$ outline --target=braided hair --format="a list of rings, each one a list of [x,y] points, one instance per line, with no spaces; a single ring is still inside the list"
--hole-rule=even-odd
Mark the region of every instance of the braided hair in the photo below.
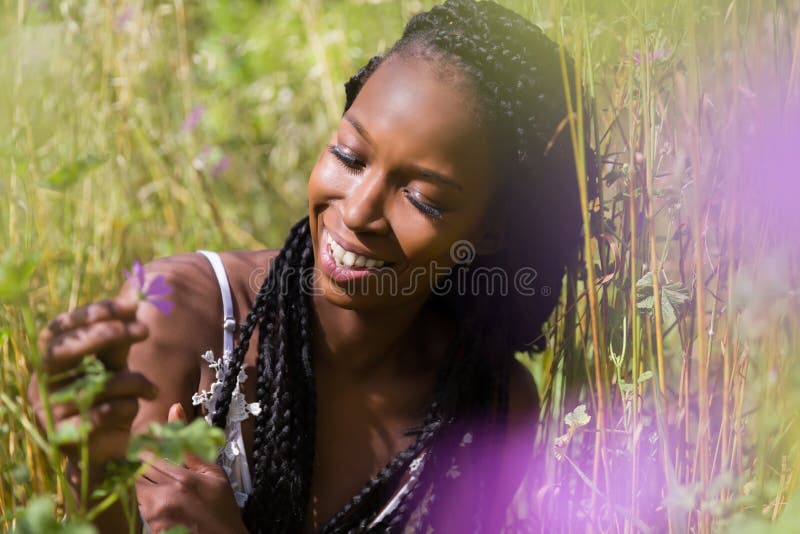
[[[574,159],[566,136],[555,135],[567,113],[557,47],[537,26],[495,3],[466,0],[450,0],[410,19],[400,40],[383,56],[375,56],[345,84],[347,111],[370,76],[389,58],[423,58],[455,77],[478,99],[476,120],[491,132],[492,152],[502,184],[499,200],[510,214],[505,234],[509,245],[500,253],[475,259],[471,266],[501,266],[510,274],[532,266],[541,291],[533,293],[431,295],[428,303],[455,318],[458,326],[437,380],[435,393],[415,442],[396,456],[323,526],[322,532],[398,531],[409,528],[423,532],[436,521],[433,503],[444,491],[454,443],[468,421],[481,420],[484,432],[474,433],[476,441],[488,444],[504,433],[508,399],[508,372],[515,350],[530,350],[557,301],[566,265],[577,259],[580,219]],[[305,522],[314,463],[316,400],[311,349],[309,281],[314,262],[308,216],[293,226],[243,324],[212,422],[225,428],[232,394],[248,347],[258,332],[257,400],[263,408],[256,418],[253,458],[253,490],[242,513],[249,530],[281,533],[302,531]],[[479,482],[462,509],[472,511],[464,526],[475,533],[499,528],[486,520],[486,504],[493,492],[493,470],[475,466]],[[392,511],[377,516],[399,484],[411,461],[425,460]],[[483,454],[475,462],[487,464],[493,460]]]

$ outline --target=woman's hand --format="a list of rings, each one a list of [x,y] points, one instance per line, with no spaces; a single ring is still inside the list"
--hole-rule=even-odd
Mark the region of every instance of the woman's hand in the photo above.
[[[58,315],[39,335],[38,344],[42,360],[42,375],[34,375],[28,390],[28,396],[40,424],[44,427],[46,419],[45,408],[40,395],[39,381],[46,380],[45,389],[50,393],[54,393],[80,378],[80,369],[83,357],[95,354],[111,375],[100,393],[96,396],[88,414],[92,427],[89,436],[89,451],[90,469],[100,471],[107,461],[124,459],[131,433],[131,425],[138,411],[138,398],[153,399],[157,396],[157,389],[143,374],[129,371],[127,363],[128,352],[131,345],[147,338],[148,332],[146,325],[136,320],[137,300],[114,299],[101,301]],[[50,405],[50,410],[56,431],[65,424],[78,425],[82,418],[74,401]],[[79,449],[75,443],[61,446],[61,451],[69,458],[72,466],[76,466]]]
[[[145,458],[153,462],[150,469],[136,483],[140,514],[153,533],[179,525],[185,526],[193,533],[246,533],[228,478],[223,469],[215,463],[205,462],[191,453],[184,453],[185,463],[182,467],[162,459]],[[186,420],[181,405],[177,403],[170,408],[168,421]]]

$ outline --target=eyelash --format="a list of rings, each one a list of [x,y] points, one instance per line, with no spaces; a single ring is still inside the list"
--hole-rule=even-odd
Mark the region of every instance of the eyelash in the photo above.
[[[341,166],[350,174],[356,174],[364,169],[364,164],[357,159],[345,153],[336,145],[329,145],[328,150],[336,159]],[[412,192],[408,189],[404,187],[403,191],[407,200],[416,208],[425,215],[433,219],[438,220],[442,219],[443,213],[440,209],[420,201],[413,196]]]
[[[329,145],[328,150],[338,161],[345,169],[348,173],[355,174],[363,170],[364,165],[355,158],[346,154],[336,145]]]
[[[440,220],[442,218],[443,214],[442,210],[428,204],[422,202],[415,198],[410,190],[404,187],[403,191],[408,201],[419,210],[424,214],[436,220]]]

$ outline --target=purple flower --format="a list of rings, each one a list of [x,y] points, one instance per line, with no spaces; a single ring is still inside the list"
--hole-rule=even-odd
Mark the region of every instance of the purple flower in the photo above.
[[[174,307],[175,303],[165,297],[172,292],[172,289],[166,282],[164,275],[159,274],[147,281],[144,269],[140,261],[136,260],[133,264],[131,271],[124,270],[125,276],[135,289],[139,300],[149,302],[165,315],[170,313]]]
[[[202,105],[194,106],[185,119],[183,125],[183,129],[188,132],[191,132],[197,127],[205,113],[205,107]]]

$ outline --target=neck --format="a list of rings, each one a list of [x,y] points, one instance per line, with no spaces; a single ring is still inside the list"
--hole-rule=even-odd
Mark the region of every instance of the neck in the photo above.
[[[429,313],[424,306],[424,299],[388,309],[363,311],[345,309],[332,304],[324,296],[314,295],[313,300],[314,320],[314,356],[317,363],[347,374],[358,380],[370,379],[384,373],[394,373],[409,369],[422,362],[409,361],[409,354],[418,354],[422,351],[409,350],[415,348],[415,343],[426,338],[422,326],[429,322]]]

